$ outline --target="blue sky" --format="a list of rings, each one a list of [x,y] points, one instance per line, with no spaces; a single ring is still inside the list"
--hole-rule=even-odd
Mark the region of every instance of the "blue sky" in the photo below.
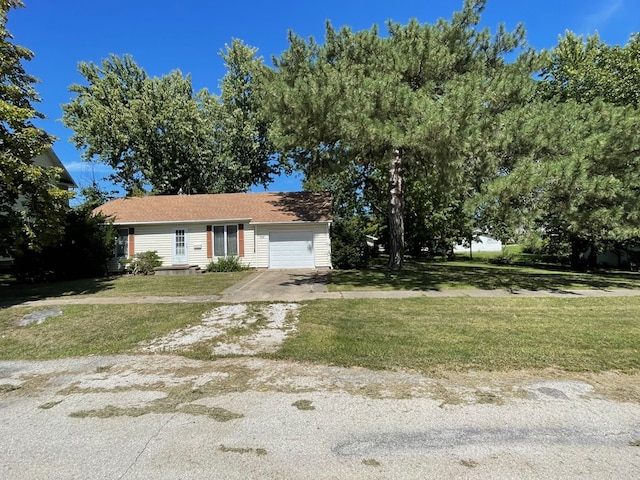
[[[447,19],[462,6],[462,0],[325,0],[321,1],[249,0],[234,2],[219,0],[23,0],[27,7],[10,11],[8,27],[16,43],[32,50],[36,57],[25,65],[27,71],[42,81],[36,88],[43,100],[36,108],[48,117],[37,125],[59,138],[53,148],[77,182],[83,186],[100,179],[107,173],[104,166],[82,163],[80,154],[69,141],[71,133],[61,122],[62,111],[60,105],[70,101],[69,85],[83,81],[77,72],[78,61],[92,61],[97,63],[110,54],[131,54],[137,63],[153,76],[159,76],[176,69],[191,74],[194,87],[216,92],[224,71],[219,52],[233,37],[257,48],[267,62],[287,48],[287,33],[290,29],[305,37],[312,35],[319,40],[323,38],[325,20],[330,20],[336,28],[347,24],[357,31],[378,24],[383,30],[386,19],[405,24],[411,17],[423,22],[433,22],[442,17]],[[598,32],[603,40],[611,44],[625,44],[632,33],[640,31],[640,0],[488,0],[482,23],[493,30],[501,22],[512,30],[520,21],[526,25],[528,43],[537,49],[552,48],[566,29],[583,35]],[[300,179],[280,177],[268,189],[274,191],[300,190]]]

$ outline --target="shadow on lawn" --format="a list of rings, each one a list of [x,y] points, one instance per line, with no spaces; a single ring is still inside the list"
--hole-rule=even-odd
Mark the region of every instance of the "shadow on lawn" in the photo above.
[[[469,262],[461,265],[457,262],[439,263],[413,261],[407,263],[401,272],[388,272],[383,266],[377,265],[363,271],[335,271],[330,274],[330,283],[339,290],[341,286],[346,288],[365,289],[426,290],[437,290],[461,288],[475,288],[489,290],[497,289],[510,290],[566,290],[580,288],[605,289],[631,289],[640,288],[640,275],[626,272],[604,273],[580,273],[551,268],[506,266],[480,264]]]
[[[38,300],[53,297],[65,297],[75,295],[89,295],[114,288],[114,277],[95,278],[67,281],[49,282],[27,283],[18,283],[9,278],[0,279],[0,306],[6,306],[17,305],[25,301]]]

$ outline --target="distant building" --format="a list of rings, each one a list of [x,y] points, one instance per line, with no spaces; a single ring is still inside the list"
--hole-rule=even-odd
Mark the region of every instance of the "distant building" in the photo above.
[[[454,253],[458,253],[481,252],[498,252],[502,251],[502,243],[501,241],[485,235],[479,235],[470,244],[458,244],[454,246],[453,251]]]
[[[62,172],[56,186],[62,189],[67,190],[78,187],[68,171],[64,166],[57,155],[55,153],[52,148],[49,148],[41,154],[32,159],[32,164],[46,168],[56,167],[62,169]],[[0,256],[0,270],[4,268],[8,268],[13,260],[11,257],[4,257]],[[16,208],[21,209],[21,203],[19,199]]]

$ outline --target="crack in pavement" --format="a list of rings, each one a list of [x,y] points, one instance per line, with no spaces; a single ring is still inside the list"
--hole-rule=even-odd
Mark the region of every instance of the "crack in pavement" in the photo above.
[[[155,434],[151,435],[140,452],[138,454],[131,464],[130,464],[124,472],[117,480],[123,480],[132,468],[136,465],[138,461],[147,449],[152,440],[156,439],[160,434],[163,429],[176,417],[177,413],[171,416],[166,422],[159,427]]]

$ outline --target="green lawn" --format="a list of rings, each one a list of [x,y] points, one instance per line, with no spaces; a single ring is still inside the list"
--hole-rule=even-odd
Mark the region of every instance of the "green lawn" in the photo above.
[[[212,308],[211,304],[133,304],[129,305],[68,305],[61,307],[62,315],[50,318],[39,325],[34,324],[24,327],[17,327],[16,323],[25,315],[37,310],[46,310],[45,308],[21,307],[0,309],[0,359],[46,359],[76,356],[126,353],[137,347],[139,342],[162,336],[169,332],[198,322],[202,314]]]
[[[388,300],[320,300],[309,303],[302,309],[298,335],[288,340],[276,356],[283,359],[379,369],[413,369],[424,372],[448,370],[505,370],[554,367],[571,371],[594,371],[617,370],[629,372],[640,370],[640,297],[625,298],[587,298],[575,299],[541,298],[502,299],[490,298],[428,298]]]
[[[516,289],[543,290],[630,288],[640,288],[640,276],[637,272],[587,273],[572,272],[557,266],[522,266],[500,265],[464,260],[444,262],[410,260],[406,262],[405,268],[398,272],[389,272],[382,261],[374,262],[370,268],[362,270],[335,270],[330,273],[329,291],[384,290],[436,290],[477,288],[482,289]]]
[[[127,275],[60,282],[51,282],[31,284],[17,284],[8,278],[0,281],[0,300],[33,299],[55,298],[59,297],[74,296],[122,297],[131,296],[189,296],[216,295],[231,286],[251,272],[245,271],[228,273],[208,273],[200,275],[159,275],[143,276]]]
[[[379,369],[401,368],[429,373],[450,370],[506,370],[554,367],[571,371],[598,371],[615,370],[634,373],[640,371],[640,297],[562,299],[558,298],[460,298],[317,300],[306,303],[302,308],[297,334],[287,340],[275,358]],[[60,307],[64,315],[51,318],[39,325],[15,326],[24,314],[44,308],[18,307],[0,309],[0,359],[40,359],[137,352],[139,342],[162,336],[174,330],[198,323],[203,313],[213,308],[212,304],[134,305],[68,305]],[[211,358],[210,350],[186,347],[183,355],[203,359]]]

